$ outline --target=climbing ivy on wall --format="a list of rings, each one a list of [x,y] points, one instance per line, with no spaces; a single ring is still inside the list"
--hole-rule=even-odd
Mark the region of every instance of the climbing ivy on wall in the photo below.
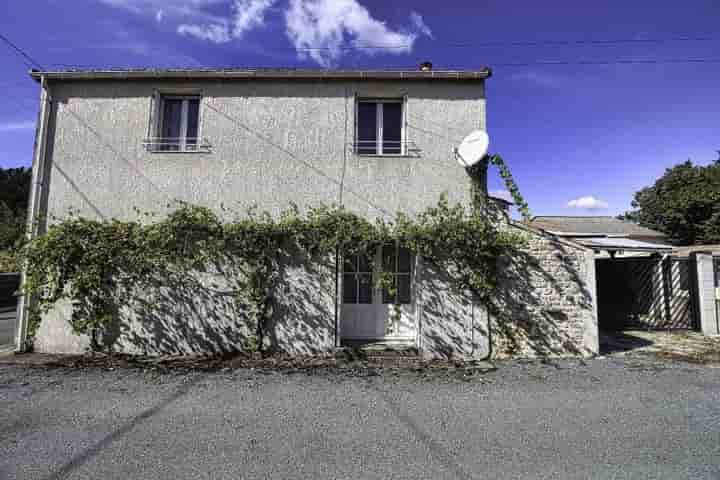
[[[522,196],[511,172],[504,159],[499,154],[495,154],[488,157],[488,162],[497,167],[499,171],[499,173],[512,197],[516,207],[524,220],[531,220],[531,215],[528,204]]]
[[[395,243],[430,261],[447,272],[455,287],[472,291],[482,300],[490,297],[497,284],[498,258],[517,246],[522,241],[513,234],[497,229],[493,221],[479,209],[450,204],[443,195],[437,205],[414,217],[400,214],[393,220],[369,220],[340,207],[320,206],[302,212],[294,206],[277,217],[251,210],[240,221],[224,222],[208,208],[181,203],[167,218],[154,222],[148,213],[144,221],[99,221],[73,216],[52,225],[45,234],[29,242],[21,253],[27,263],[25,293],[35,300],[31,315],[30,331],[37,326],[41,315],[62,299],[69,299],[72,305],[71,323],[75,332],[90,334],[103,330],[117,320],[119,308],[136,292],[169,272],[191,273],[214,263],[232,261],[241,264],[245,273],[237,284],[236,299],[250,305],[256,337],[247,345],[247,349],[261,348],[272,309],[272,287],[280,278],[279,262],[283,255],[292,255],[300,251],[316,258],[372,252],[382,244]],[[382,275],[380,282],[389,280]]]

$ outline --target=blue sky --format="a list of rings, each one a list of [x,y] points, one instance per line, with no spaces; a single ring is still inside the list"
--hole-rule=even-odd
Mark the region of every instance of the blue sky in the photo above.
[[[495,73],[488,83],[488,126],[493,151],[505,156],[534,214],[615,214],[628,209],[634,191],[652,182],[667,168],[688,158],[703,165],[717,158],[720,141],[720,33],[716,33],[720,10],[718,0],[611,0],[585,1],[491,0],[398,2],[353,0],[6,0],[0,20],[0,30],[49,70],[70,66],[264,66],[411,67],[426,59],[439,68],[475,68],[489,64]],[[19,55],[0,44],[0,85],[5,97],[0,103],[0,166],[30,165],[38,91]],[[702,63],[613,64],[601,65],[575,63],[626,60],[674,60],[707,59]],[[492,174],[490,189],[502,190],[501,180]],[[393,45],[394,49],[353,49],[348,47]],[[547,65],[542,62],[566,62],[571,65]]]

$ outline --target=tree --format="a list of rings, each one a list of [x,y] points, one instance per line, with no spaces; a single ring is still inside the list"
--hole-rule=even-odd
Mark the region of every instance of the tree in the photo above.
[[[24,232],[25,223],[31,179],[31,170],[27,168],[16,168],[4,169],[0,168],[0,251],[10,249],[17,245]]]
[[[695,165],[689,160],[670,168],[651,186],[642,189],[636,193],[632,202],[633,210],[625,213],[620,218],[637,221],[640,225],[660,231],[666,234],[671,241],[683,245],[720,243],[720,158],[710,165],[704,166]]]
[[[31,170],[28,168],[21,167],[19,168],[12,168],[6,169],[0,168],[0,202],[5,203],[8,208],[15,212],[25,212],[28,204],[30,190],[31,176]]]

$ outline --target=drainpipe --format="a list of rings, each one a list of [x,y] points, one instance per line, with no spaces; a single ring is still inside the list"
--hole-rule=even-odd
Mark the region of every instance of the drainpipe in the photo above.
[[[28,216],[26,228],[26,238],[29,242],[38,235],[40,222],[38,215],[45,188],[45,170],[49,116],[52,106],[52,102],[46,77],[42,75],[40,83],[41,87],[40,108],[33,155],[32,168],[32,183],[28,207]],[[29,311],[31,301],[22,292],[18,299],[17,314],[16,345],[16,352],[26,352],[27,331]],[[25,275],[26,265],[21,274],[21,292],[25,282]]]

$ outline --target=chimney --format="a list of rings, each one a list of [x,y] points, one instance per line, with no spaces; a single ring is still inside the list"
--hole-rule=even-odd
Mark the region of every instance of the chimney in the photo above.
[[[419,70],[424,72],[431,71],[432,69],[432,63],[428,61],[424,62],[422,62],[419,66]]]

